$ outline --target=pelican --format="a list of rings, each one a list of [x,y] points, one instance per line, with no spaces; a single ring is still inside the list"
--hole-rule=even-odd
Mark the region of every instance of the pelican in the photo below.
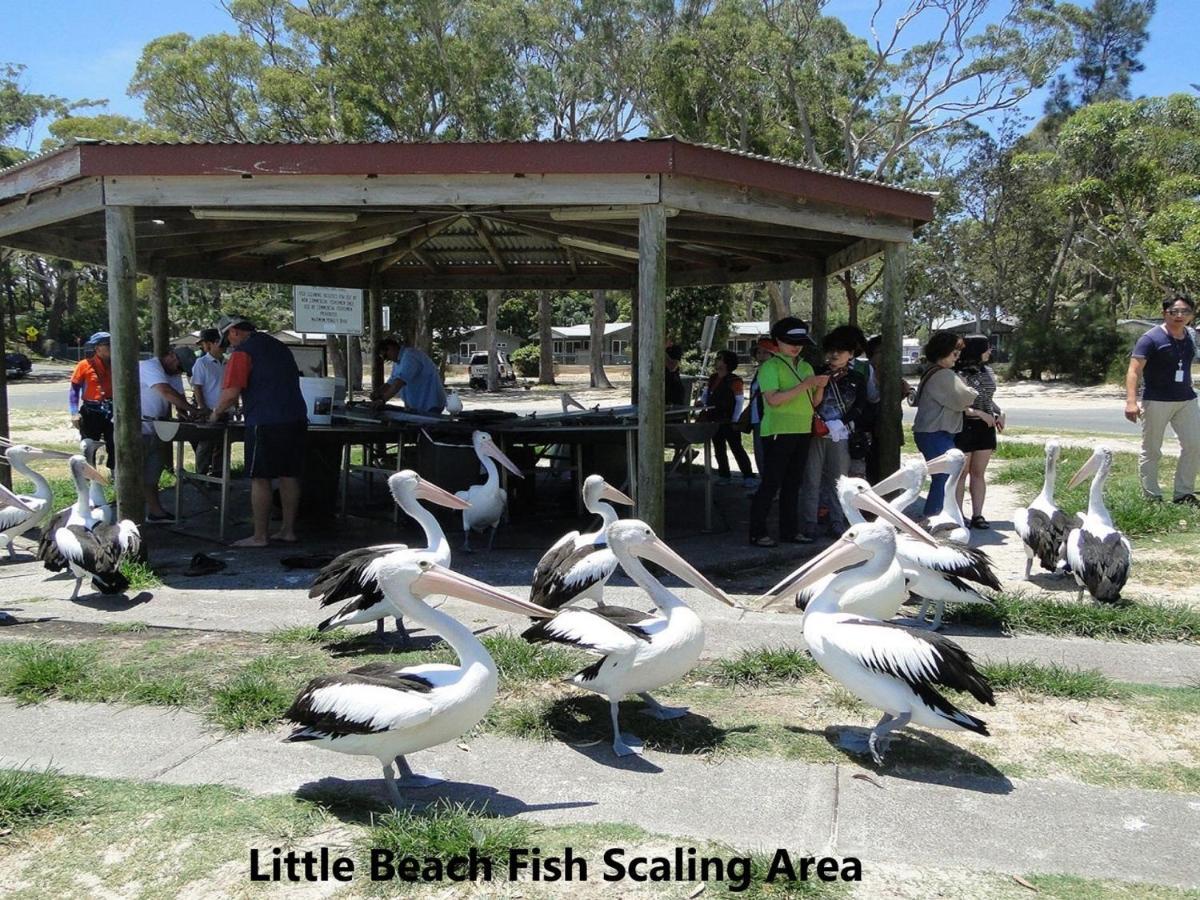
[[[36,555],[37,559],[43,562],[46,569],[53,572],[59,572],[67,567],[67,562],[59,552],[55,539],[55,532],[68,524],[75,506],[73,504],[57,512],[48,525],[43,528]],[[104,487],[100,482],[87,479],[91,520],[94,524],[117,525],[115,508],[108,500]],[[98,449],[103,446],[104,442],[84,437],[79,444],[80,449],[89,465],[96,469],[96,457]],[[68,454],[61,454],[61,458],[68,459]],[[74,524],[86,524],[81,521]]]
[[[927,474],[926,460],[918,457],[904,461],[896,472],[871,487],[878,495],[883,496],[894,491],[901,491],[897,496],[887,502],[894,509],[904,512],[919,496]]]
[[[388,477],[388,487],[396,503],[422,527],[426,540],[426,548],[411,548],[399,543],[373,546],[350,551],[337,557],[320,571],[309,592],[309,597],[318,598],[322,607],[349,601],[332,616],[319,624],[318,629],[324,631],[344,625],[378,621],[378,633],[383,633],[383,619],[388,615],[396,616],[397,628],[407,642],[407,633],[402,624],[400,611],[388,601],[380,583],[378,561],[392,553],[403,551],[445,567],[451,565],[451,549],[443,530],[434,515],[419,502],[424,499],[450,509],[465,510],[467,503],[420,476],[414,470],[403,470]]]
[[[18,495],[7,493],[17,501],[10,501],[10,505],[0,508],[0,532],[7,544],[7,549],[10,559],[16,559],[14,539],[35,528],[44,528],[53,516],[53,490],[43,476],[28,466],[28,461],[41,458],[67,459],[68,455],[52,451],[48,451],[22,444],[7,444],[4,455],[12,469],[33,482],[35,492],[31,495]],[[0,447],[8,443],[0,440]]]
[[[472,632],[452,617],[422,602],[428,595],[447,594],[525,616],[548,616],[552,613],[436,564],[430,558],[410,553],[393,553],[379,559],[375,573],[383,593],[400,613],[440,636],[455,652],[459,665],[429,663],[405,667],[376,662],[341,675],[315,677],[300,692],[284,717],[296,724],[284,742],[311,742],[331,751],[378,758],[391,801],[399,808],[402,801],[393,770],[393,760],[406,786],[422,786],[433,781],[415,776],[405,758],[407,754],[441,744],[458,737],[478,723],[490,708],[497,690],[497,666]]]
[[[923,599],[917,620],[923,622],[930,602],[936,605],[934,617],[928,627],[933,631],[940,627],[946,602],[986,603],[991,602],[967,582],[973,582],[997,590],[1002,588],[984,551],[957,542],[942,540],[933,543],[923,540],[916,540],[905,534],[898,539],[896,552],[904,569],[914,576],[909,585],[910,591]],[[838,481],[839,495],[847,521],[853,525],[866,522],[859,509],[846,500],[856,494],[873,491],[864,480],[842,476]]]
[[[1025,579],[1030,579],[1033,561],[1037,559],[1045,570],[1055,572],[1063,566],[1063,548],[1069,531],[1073,528],[1082,527],[1083,521],[1078,515],[1069,519],[1054,502],[1057,463],[1061,446],[1055,441],[1049,441],[1045,448],[1045,475],[1041,492],[1028,507],[1016,510],[1013,519],[1015,529],[1023,541],[1026,556]]]
[[[960,480],[964,477],[966,460],[965,455],[960,449],[952,448],[945,453],[926,463],[926,470],[930,475],[947,473],[947,477],[941,510],[929,517],[924,525],[925,529],[933,535],[958,544],[968,545],[970,541],[970,532],[963,518],[962,511],[957,501],[957,490]]]
[[[96,520],[92,512],[86,481],[90,479],[106,484],[107,478],[87,462],[83,455],[70,456],[69,467],[76,487],[77,499],[65,525],[54,530],[56,550],[77,580],[70,600],[77,599],[84,577],[91,575],[93,586],[103,594],[119,594],[128,588],[128,581],[120,570],[120,563],[126,558],[136,558],[141,555],[142,547],[139,529],[131,520],[123,520],[110,526]]]
[[[567,607],[548,620],[535,624],[521,634],[530,643],[553,642],[577,646],[601,658],[572,676],[569,683],[608,697],[613,730],[613,750],[619,757],[642,752],[642,742],[634,736],[621,733],[619,726],[619,700],[634,692],[649,705],[648,714],[664,720],[685,716],[687,709],[662,707],[648,692],[680,679],[697,663],[704,646],[704,625],[696,613],[651,575],[641,561],[645,559],[662,566],[690,584],[729,606],[741,608],[661,540],[645,522],[632,519],[616,521],[605,530],[608,545],[627,574],[649,595],[662,615],[608,605],[595,609]]]
[[[575,407],[582,411],[587,412],[586,408],[580,403],[568,392],[564,391],[561,395],[560,399],[563,414],[567,412],[573,407]]]
[[[856,613],[883,620],[892,618],[909,597],[909,588],[918,578],[917,572],[910,570],[906,572],[898,555],[894,553],[890,563],[877,579],[863,583],[850,590],[843,591],[839,598],[840,607],[843,611]],[[862,521],[861,511],[873,513],[882,521],[931,546],[938,546],[936,540],[908,517],[894,508],[871,490],[862,490],[864,483],[860,479],[840,478],[837,485],[839,499],[844,510],[853,509],[858,520]],[[794,585],[807,576],[809,564],[807,562],[767,591],[765,596],[775,598],[769,605],[773,605],[780,598],[796,594],[796,605],[804,609],[812,598],[822,593],[835,576],[828,575],[801,595],[796,592]]]
[[[585,509],[602,518],[601,527],[595,531],[583,533],[572,531],[562,536],[544,555],[535,567],[530,596],[531,601],[544,608],[558,609],[575,599],[586,597],[603,606],[603,588],[617,567],[616,557],[607,546],[606,531],[619,517],[609,501],[631,506],[635,502],[621,491],[608,484],[602,476],[593,473],[584,482],[582,493]]]
[[[473,447],[486,474],[486,481],[482,484],[476,484],[464,491],[456,491],[456,496],[469,503],[469,509],[463,509],[464,542],[463,549],[470,552],[469,538],[472,530],[481,532],[490,528],[488,550],[492,548],[496,531],[506,509],[507,492],[500,487],[499,473],[494,460],[500,462],[505,468],[518,477],[523,477],[520,469],[498,448],[489,434],[483,431],[475,431],[472,437]]]
[[[446,393],[445,411],[451,415],[457,415],[463,412],[463,403],[459,394],[455,390],[451,390]]]
[[[1081,526],[1070,529],[1065,546],[1067,563],[1079,586],[1078,600],[1082,600],[1085,587],[1095,600],[1103,602],[1118,602],[1129,573],[1132,552],[1130,544],[1123,534],[1114,528],[1111,516],[1104,503],[1103,490],[1111,469],[1113,457],[1112,451],[1107,446],[1099,446],[1071,480],[1068,487],[1075,487],[1091,474],[1093,477],[1089,492],[1088,506]]]
[[[938,685],[969,693],[980,702],[995,706],[992,689],[965,651],[956,643],[939,635],[882,621],[844,610],[843,595],[882,577],[894,559],[897,538],[889,524],[855,524],[841,538],[808,564],[805,576],[795,581],[790,589],[815,585],[829,574],[840,571],[807,606],[803,626],[804,639],[811,655],[821,668],[862,701],[883,710],[883,716],[871,732],[865,746],[877,765],[882,765],[890,733],[911,724],[946,730],[965,730],[988,736],[987,723],[957,708],[937,691]]]

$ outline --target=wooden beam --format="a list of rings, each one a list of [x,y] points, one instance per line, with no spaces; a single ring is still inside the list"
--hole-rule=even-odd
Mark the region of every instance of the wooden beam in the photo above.
[[[757,265],[731,265],[720,268],[701,267],[691,268],[673,267],[668,273],[667,278],[670,287],[712,284],[736,284],[813,277],[819,266],[819,260],[809,259],[798,259],[782,263]]]
[[[527,223],[523,220],[507,218],[502,218],[497,220],[508,226],[531,236],[552,241],[557,245],[559,249],[566,252],[573,268],[577,267],[573,254],[597,260],[607,265],[633,273],[638,269],[635,265],[605,254],[590,252],[581,248],[567,247],[557,244],[557,234],[553,229],[535,224]],[[495,219],[491,215],[488,219]]]
[[[372,379],[371,387],[373,391],[379,390],[384,382],[384,359],[375,351],[383,337],[382,292],[378,273],[372,273],[367,294],[369,331],[371,343],[372,365],[371,375]]]
[[[429,255],[419,248],[413,248],[412,252],[415,258],[419,260],[425,268],[432,272],[436,273],[439,268]]]
[[[899,469],[903,432],[901,397],[901,364],[904,324],[903,317],[907,255],[907,243],[888,243],[884,249],[883,290],[884,300],[881,319],[882,359],[878,375],[881,414],[876,433],[878,444],[881,476],[886,476]]]
[[[319,257],[323,253],[348,245],[357,241],[394,234],[398,236],[421,227],[424,223],[423,220],[407,215],[403,216],[378,218],[365,221],[360,220],[356,226],[342,227],[332,231],[332,236],[324,238],[283,256],[277,263],[281,266],[286,266],[311,258]]]
[[[168,351],[170,323],[168,312],[168,284],[167,277],[162,271],[157,271],[153,274],[150,297],[152,324],[152,345],[155,356],[160,357]]]
[[[103,183],[97,178],[90,178],[83,181],[19,198],[0,206],[0,237],[17,234],[55,223],[74,219],[101,211],[104,207]]]
[[[911,242],[913,234],[912,222],[871,215],[854,209],[819,205],[757,189],[743,188],[698,179],[670,176],[663,178],[663,202],[678,208],[711,215],[723,216],[773,224],[896,242]]]
[[[490,254],[498,269],[502,273],[507,272],[507,266],[499,249],[483,221],[478,216],[468,216],[467,220],[475,230],[478,237]]]
[[[462,217],[456,213],[442,219],[430,222],[411,232],[399,241],[399,247],[394,246],[380,252],[378,258],[372,259],[373,254],[364,254],[358,258],[360,262],[370,262],[382,270],[392,266],[437,235],[454,225]],[[351,261],[344,265],[354,265]]]
[[[301,208],[348,207],[361,211],[373,207],[445,206],[450,208],[500,204],[516,206],[579,205],[606,203],[642,203],[658,200],[658,181],[639,174],[573,175],[519,174],[515,175],[479,174],[475,175],[349,176],[256,176],[244,178],[239,175],[171,176],[105,176],[106,203],[144,206],[265,207],[294,207]]]
[[[812,281],[812,313],[810,325],[813,338],[819,348],[822,341],[828,331],[828,279],[823,276],[813,276]]]
[[[143,521],[145,501],[139,377],[139,346],[137,326],[137,266],[133,208],[109,206],[106,211],[109,326],[112,339],[111,360],[114,399],[115,477],[119,519],[128,519],[139,524]]]
[[[637,364],[638,384],[637,388],[638,424],[636,498],[638,516],[661,536],[664,524],[664,497],[665,401],[663,392],[667,270],[667,228],[664,206],[656,203],[643,205],[639,219],[639,248],[638,307]]]
[[[825,276],[831,277],[855,265],[884,252],[884,243],[878,240],[868,239],[862,239],[827,257],[825,264]]]

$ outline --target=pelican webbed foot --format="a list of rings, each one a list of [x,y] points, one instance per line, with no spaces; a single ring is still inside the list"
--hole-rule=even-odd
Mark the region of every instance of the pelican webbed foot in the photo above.
[[[648,693],[642,692],[637,695],[648,705],[641,712],[645,715],[661,720],[668,720],[680,718],[686,716],[690,710],[686,707],[668,707],[661,704]]]
[[[626,757],[632,755],[640,755],[643,751],[643,741],[634,735],[621,732],[619,725],[619,702],[615,700],[610,700],[610,712],[613,729],[613,751],[619,757]]]
[[[894,717],[886,712],[870,734],[868,741],[868,748],[876,765],[882,766],[884,756],[890,743],[890,733],[906,726],[910,722],[911,713],[905,713]]]
[[[388,795],[393,807],[397,810],[403,808],[403,800],[397,785],[392,765],[389,763],[383,765],[382,770],[386,788]]]
[[[399,781],[400,785],[407,789],[417,789],[428,788],[443,783],[446,779],[436,774],[423,775],[415,773],[403,755],[395,757],[396,768],[400,775]]]

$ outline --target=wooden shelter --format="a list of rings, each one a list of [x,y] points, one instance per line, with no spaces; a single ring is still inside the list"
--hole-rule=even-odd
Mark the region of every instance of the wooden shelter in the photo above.
[[[636,490],[640,516],[658,528],[663,521],[663,365],[665,290],[672,286],[812,278],[815,331],[823,331],[828,276],[882,252],[885,256],[884,351],[892,377],[882,378],[884,408],[898,408],[901,318],[906,246],[934,212],[931,196],[777,160],[665,138],[629,141],[493,143],[76,143],[0,172],[0,245],[107,266],[119,455],[135,462],[140,454],[135,283],[139,273],[153,275],[154,347],[167,344],[166,278],[175,277],[369,288],[371,336],[380,334],[380,289],[627,289],[635,291],[636,401],[641,409]],[[122,514],[140,520],[142,508],[141,466],[135,463],[117,468]],[[884,459],[898,464],[901,422],[897,415],[881,441]]]

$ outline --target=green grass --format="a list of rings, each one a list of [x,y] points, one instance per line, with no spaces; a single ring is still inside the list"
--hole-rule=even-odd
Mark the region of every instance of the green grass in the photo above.
[[[252,661],[235,673],[232,679],[216,688],[212,695],[213,719],[226,730],[239,731],[254,728],[270,727],[280,720],[302,685],[315,673],[311,672],[311,660],[303,655],[288,657],[266,655]]]
[[[789,647],[763,647],[742,651],[736,658],[717,660],[709,666],[713,680],[720,684],[756,686],[797,681],[811,676],[819,671],[819,667],[807,651]]]
[[[348,640],[354,635],[346,629],[338,628],[323,632],[319,631],[315,626],[297,626],[273,631],[267,637],[268,641],[275,644],[325,644],[336,643]]]
[[[1115,452],[1112,472],[1105,491],[1105,501],[1117,528],[1132,538],[1148,535],[1200,532],[1200,509],[1169,503],[1149,503],[1144,500],[1137,472],[1137,455],[1132,453]],[[1028,503],[1040,492],[1044,478],[1044,446],[1032,443],[1001,442],[994,456],[1006,463],[996,468],[989,477],[996,483],[1016,485],[1022,502]],[[1064,447],[1059,457],[1056,502],[1069,515],[1086,509],[1090,479],[1073,489],[1067,487],[1069,480],[1090,456],[1091,450],[1081,447]],[[1160,466],[1160,483],[1169,486],[1174,475],[1175,459],[1164,456]]]
[[[140,622],[131,622],[129,623],[112,623],[106,624],[102,627],[102,631],[106,634],[116,635],[123,634],[137,634],[147,632],[151,627],[148,623]]]
[[[69,817],[81,807],[79,792],[71,781],[48,769],[42,772],[24,769],[0,769],[0,831],[17,830]]]
[[[563,648],[551,645],[533,645],[517,636],[505,633],[497,633],[482,637],[481,642],[496,663],[499,673],[501,686],[509,689],[531,681],[538,683],[560,679],[575,672],[581,667],[579,654]]]
[[[1045,696],[1075,699],[1114,698],[1122,694],[1117,684],[1096,670],[1067,669],[1054,664],[1045,665],[1028,662],[1006,662],[981,665],[980,669],[995,690],[1020,690]]]
[[[490,857],[499,862],[507,859],[510,848],[529,848],[536,845],[533,836],[539,829],[528,821],[511,818],[501,818],[488,814],[485,806],[457,803],[443,799],[420,811],[406,809],[395,811],[376,818],[360,848],[364,857],[363,870],[369,872],[369,853],[372,848],[391,850],[396,856],[437,857],[466,856],[472,848],[480,857]],[[497,864],[494,874],[499,881],[506,874],[504,865]]]
[[[120,569],[129,582],[129,590],[136,591],[151,589],[161,587],[163,583],[147,562],[126,559],[120,563]]]
[[[999,594],[994,597],[995,605],[967,604],[949,606],[945,615],[945,622],[1002,630],[1007,633],[1031,632],[1049,635],[1065,635],[1100,639],[1145,642],[1171,641],[1178,642],[1200,642],[1200,611],[1182,605],[1146,603],[1097,604],[1032,597],[1020,594]]]
[[[1200,900],[1200,890],[1187,890],[1151,884],[1093,880],[1066,875],[1048,874],[1027,874],[1024,879],[1035,887],[1042,897],[1052,900]],[[1029,897],[1031,892],[1026,888],[1014,886],[1012,896]]]
[[[7,664],[0,668],[0,691],[22,703],[32,703],[53,697],[64,697],[75,687],[84,683],[95,668],[97,654],[93,647],[86,645],[72,645],[32,642],[8,644],[0,647],[0,660]]]

